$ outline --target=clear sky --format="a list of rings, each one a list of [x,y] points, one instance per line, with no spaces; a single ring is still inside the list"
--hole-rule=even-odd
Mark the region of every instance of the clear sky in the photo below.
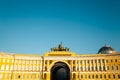
[[[112,46],[115,50],[120,52],[120,0],[0,0],[0,52],[24,53],[37,54],[42,54],[49,51],[51,47],[57,47],[60,42],[63,42],[63,46],[66,47],[70,48],[70,51],[80,54],[89,53],[87,54],[93,53],[97,53],[100,48],[106,44]]]

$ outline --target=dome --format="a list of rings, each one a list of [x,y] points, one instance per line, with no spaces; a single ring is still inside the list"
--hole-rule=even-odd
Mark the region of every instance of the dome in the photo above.
[[[107,45],[103,46],[103,47],[99,49],[98,54],[110,54],[115,52],[113,48],[109,46],[105,46]]]

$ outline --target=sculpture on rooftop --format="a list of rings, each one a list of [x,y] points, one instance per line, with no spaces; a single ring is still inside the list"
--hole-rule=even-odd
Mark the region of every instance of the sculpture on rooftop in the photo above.
[[[62,42],[58,45],[57,49],[56,47],[52,48],[51,47],[51,51],[69,51],[69,48],[65,47],[66,48],[62,47]]]

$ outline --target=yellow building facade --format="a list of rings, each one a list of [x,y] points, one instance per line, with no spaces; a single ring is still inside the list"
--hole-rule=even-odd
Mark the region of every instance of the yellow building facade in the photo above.
[[[107,46],[102,47],[98,52],[98,54],[89,54],[77,55],[76,53],[72,52],[70,52],[68,48],[63,48],[61,44],[57,47],[59,48],[51,48],[51,51],[44,54],[42,56],[38,55],[20,54],[14,54],[1,52],[0,55],[0,80],[120,80],[120,54],[119,52],[115,52],[111,47]]]

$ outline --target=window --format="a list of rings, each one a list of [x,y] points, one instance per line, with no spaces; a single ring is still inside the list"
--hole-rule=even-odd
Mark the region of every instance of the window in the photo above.
[[[116,65],[116,70],[118,70],[118,65]]]
[[[111,61],[112,63],[112,58]]]
[[[112,70],[114,70],[114,66],[112,66]]]
[[[104,59],[102,59],[102,63],[104,63]]]
[[[88,59],[88,65],[90,63]]]
[[[95,60],[95,63],[97,63],[97,60]]]
[[[75,74],[73,74],[73,79],[75,79]]]
[[[118,79],[120,79],[120,73],[118,76]]]
[[[69,59],[68,61],[69,65],[71,61]]]
[[[103,70],[105,71],[105,66],[103,66]]]
[[[75,61],[73,61],[73,64],[75,64]]]
[[[79,62],[82,64],[82,61]]]
[[[18,75],[18,79],[20,79],[20,75]]]
[[[75,71],[75,66],[73,66],[73,71]]]
[[[108,76],[109,78],[110,80],[110,75]]]
[[[117,59],[115,59],[115,62],[117,62]]]
[[[92,75],[93,80],[94,79],[94,75]]]
[[[93,72],[94,68],[92,65],[92,70]]]
[[[97,67],[96,65],[96,69],[97,71]]]
[[[115,75],[113,73],[113,77],[115,80]]]
[[[109,70],[109,66],[107,66],[107,70]]]
[[[52,60],[50,60],[50,65],[52,62]]]
[[[81,78],[83,78],[83,75],[81,75]]]
[[[88,75],[89,80],[90,79],[90,75]]]
[[[104,74],[104,78],[106,78],[106,74]]]
[[[45,61],[45,64],[47,64],[47,61]]]
[[[108,60],[105,61],[108,63]]]
[[[45,71],[47,71],[47,67],[45,65]]]
[[[96,78],[98,78],[98,75],[96,75]]]
[[[93,63],[93,60],[91,60],[91,63]]]
[[[101,66],[99,66],[99,70],[101,71]]]
[[[100,78],[102,78],[102,74],[100,74]]]
[[[44,75],[44,79],[47,79],[47,75],[45,73]]]
[[[99,58],[98,63],[100,63],[100,59]]]

